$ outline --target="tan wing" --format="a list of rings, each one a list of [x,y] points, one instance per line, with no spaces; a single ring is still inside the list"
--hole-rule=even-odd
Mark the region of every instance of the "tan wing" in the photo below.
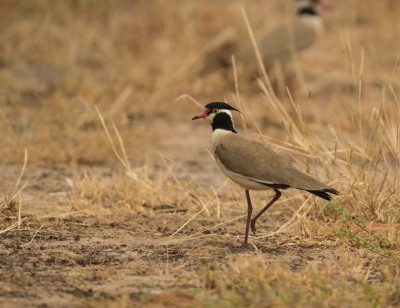
[[[291,58],[291,54],[295,51],[299,52],[309,47],[316,42],[322,31],[322,20],[316,20],[312,21],[302,18],[293,19],[290,30],[286,23],[282,23],[273,29],[260,39],[257,41],[257,45],[264,62],[270,63],[276,60],[288,60]],[[238,52],[235,56],[237,62],[244,62],[255,61],[255,52],[253,46],[250,45]],[[320,18],[319,16],[314,18]]]
[[[296,169],[285,159],[276,153],[267,146],[250,139],[244,136],[235,134],[225,137],[223,141],[218,144],[215,149],[215,156],[226,169],[247,179],[267,185],[279,185],[297,188],[304,190],[317,190],[330,189],[330,187],[310,176]]]

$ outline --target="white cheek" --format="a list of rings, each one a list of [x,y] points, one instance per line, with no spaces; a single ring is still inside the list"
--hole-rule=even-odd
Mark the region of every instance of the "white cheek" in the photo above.
[[[214,120],[215,115],[216,114],[212,113],[210,114],[206,117],[204,119],[210,123],[213,123],[213,118]]]
[[[232,118],[232,114],[230,110],[221,110],[221,112],[225,112],[226,113]]]

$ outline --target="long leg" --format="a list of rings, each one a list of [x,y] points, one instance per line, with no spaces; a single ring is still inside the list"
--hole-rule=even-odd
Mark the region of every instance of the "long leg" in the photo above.
[[[256,229],[255,225],[256,221],[267,209],[281,197],[281,193],[278,189],[274,189],[274,190],[276,194],[270,202],[251,220],[251,228],[254,235],[256,234]],[[247,228],[246,231],[248,231]],[[247,194],[247,191],[246,192]],[[246,239],[247,241],[247,238]]]
[[[246,226],[245,237],[243,245],[240,247],[243,249],[247,249],[247,245],[249,229],[251,220],[252,208],[253,210],[250,198],[250,195],[248,190],[245,190],[247,200],[248,208],[248,213]]]

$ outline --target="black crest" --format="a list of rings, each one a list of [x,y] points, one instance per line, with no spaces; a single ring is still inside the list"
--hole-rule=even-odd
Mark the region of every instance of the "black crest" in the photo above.
[[[233,107],[226,103],[222,102],[211,102],[204,107],[212,110],[213,109],[221,109],[234,110],[240,112],[239,110]]]

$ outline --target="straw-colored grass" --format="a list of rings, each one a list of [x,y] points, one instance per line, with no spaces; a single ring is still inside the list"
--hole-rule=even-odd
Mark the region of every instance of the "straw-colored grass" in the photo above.
[[[26,217],[22,217],[22,205],[23,201],[21,197],[21,194],[25,188],[29,185],[29,182],[21,183],[27,163],[28,159],[28,153],[25,149],[25,155],[24,162],[22,166],[18,177],[13,190],[10,192],[3,191],[4,197],[0,198],[0,234],[8,232],[14,229],[20,229],[23,222],[27,220],[30,217],[27,215],[23,215]]]

